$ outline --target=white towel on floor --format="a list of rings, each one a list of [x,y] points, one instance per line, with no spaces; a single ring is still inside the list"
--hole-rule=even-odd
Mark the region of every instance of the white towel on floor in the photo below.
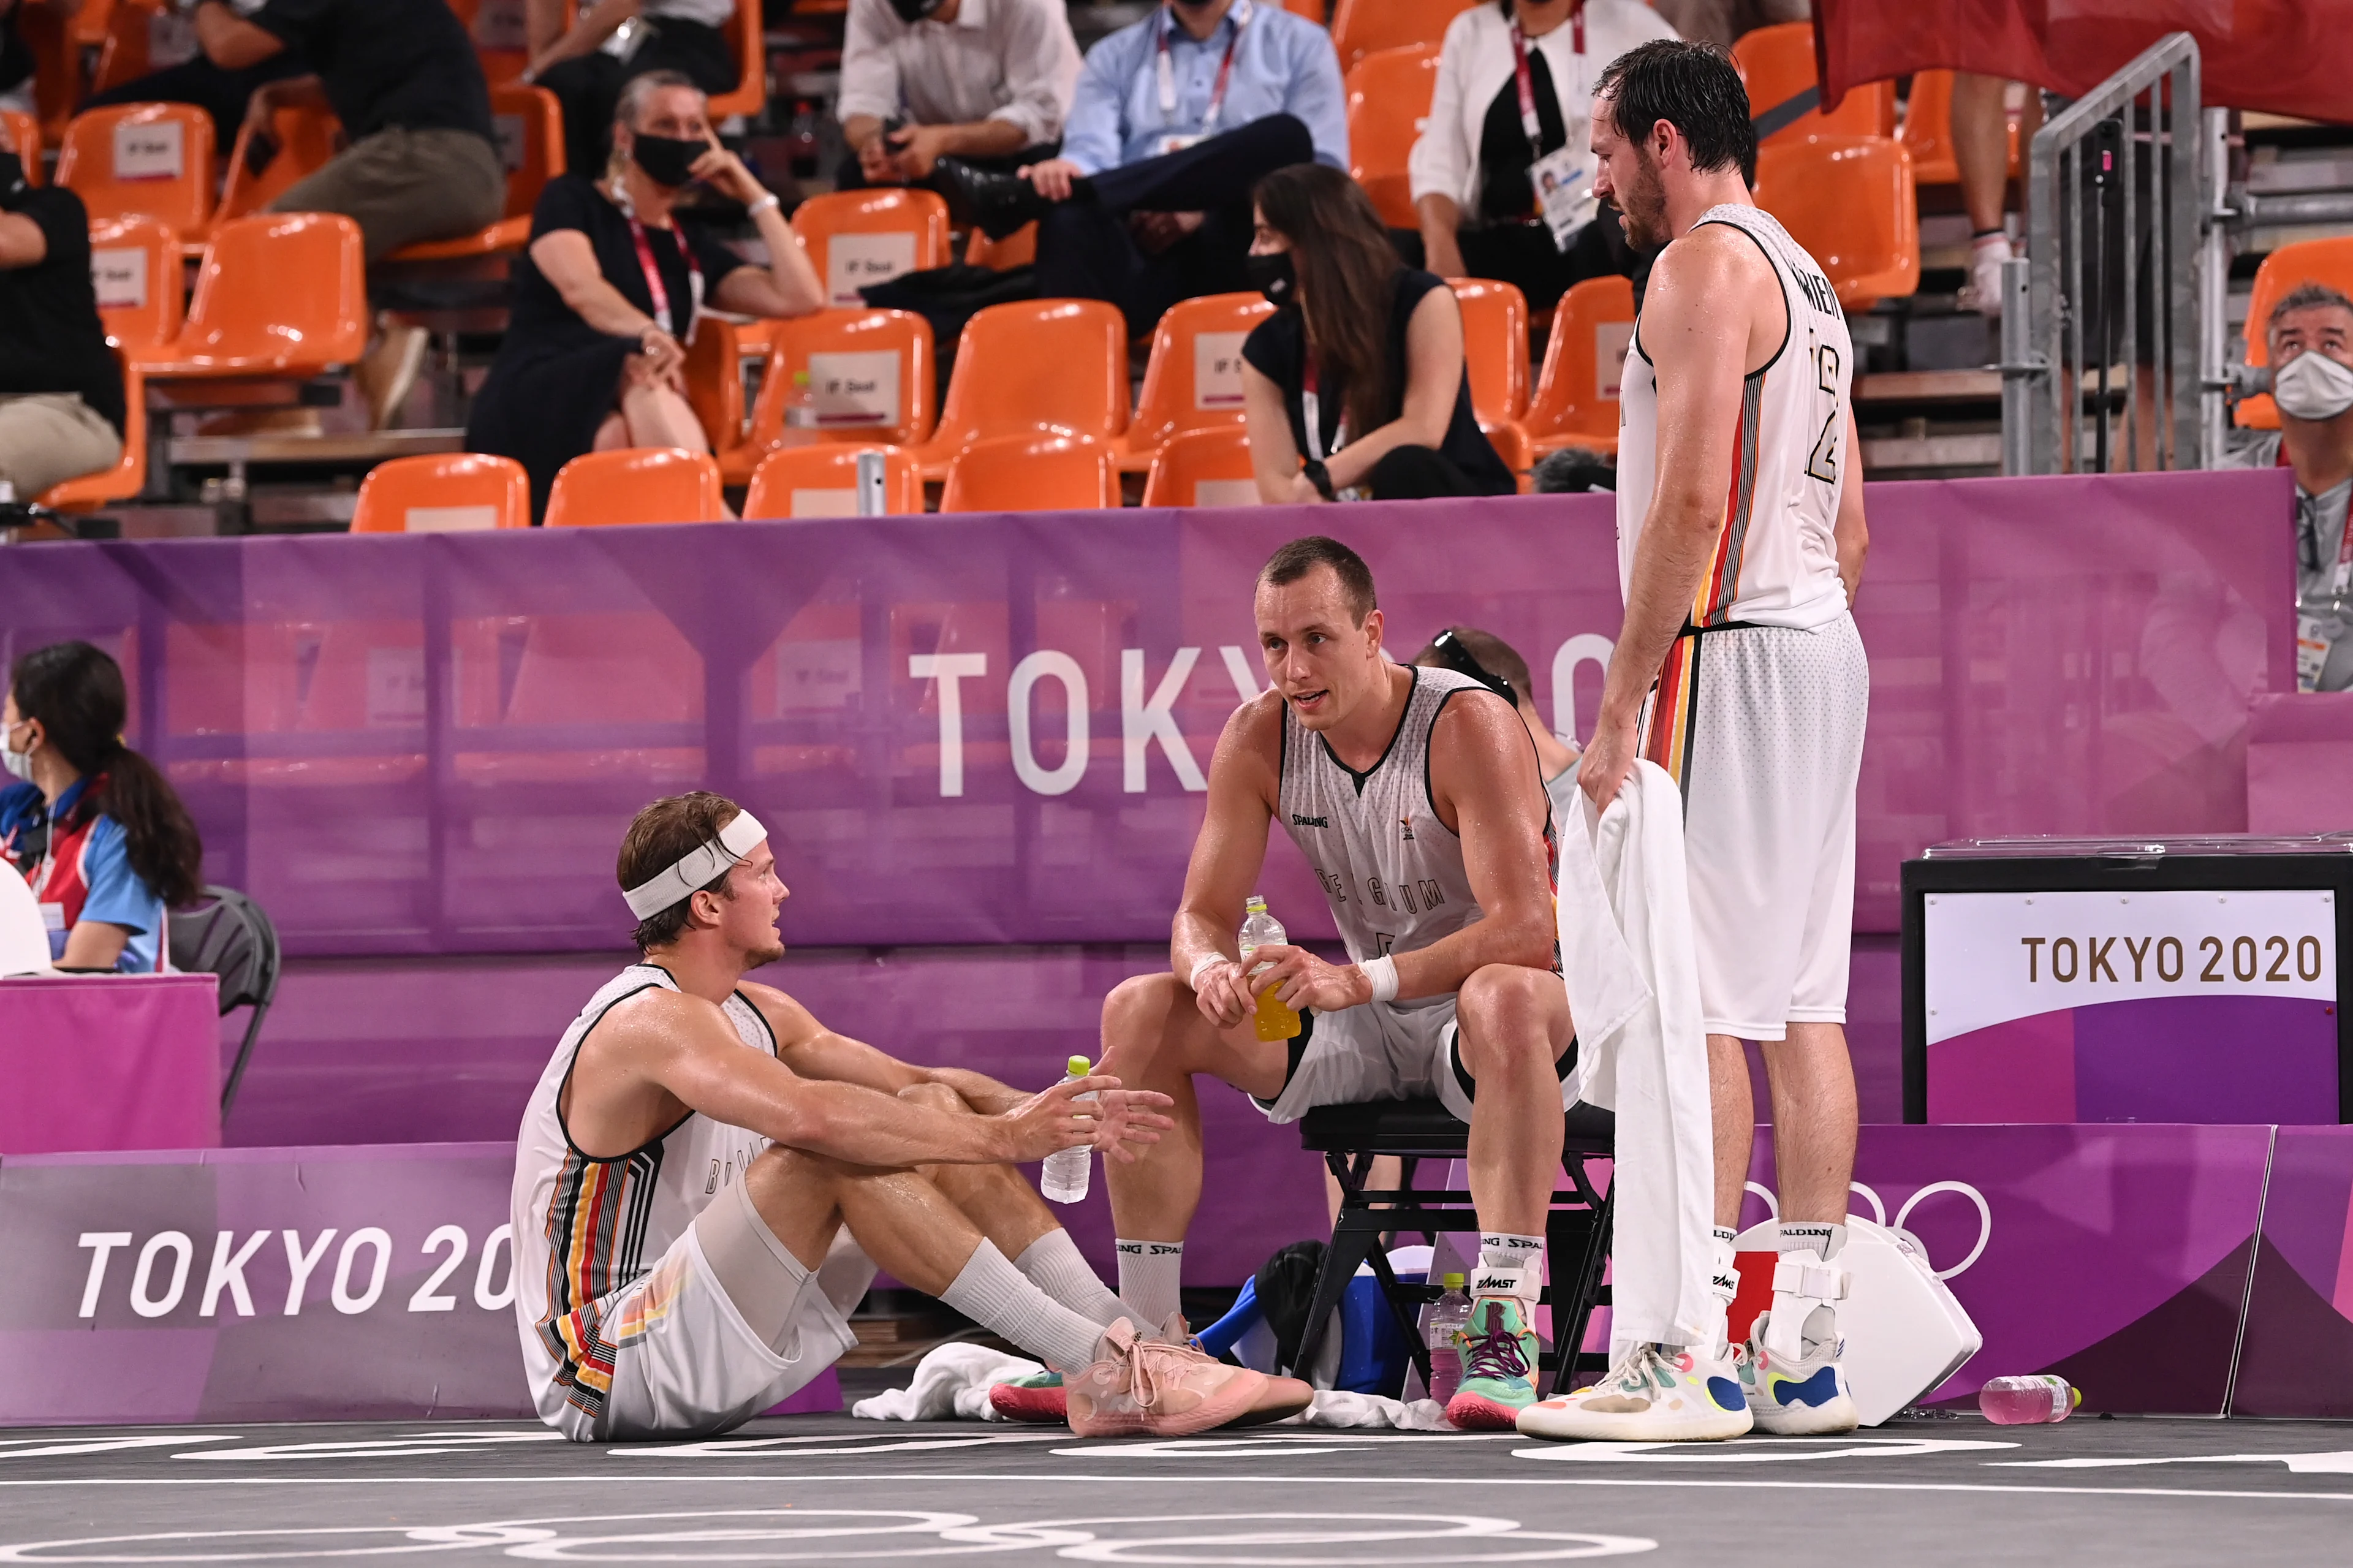
[[[1331,1428],[1388,1428],[1420,1431],[1451,1431],[1440,1405],[1430,1399],[1408,1402],[1380,1396],[1332,1390],[1315,1391],[1307,1411],[1272,1426],[1298,1425]]]
[[[1588,796],[1559,832],[1557,922],[1564,972],[1579,1044],[1578,1099],[1616,1112],[1611,1342],[1612,1360],[1633,1343],[1697,1343],[1721,1332],[1720,1307],[1710,1288],[1714,1170],[1706,1039],[1702,1024],[1682,830],[1682,800],[1672,776],[1648,761],[1638,761],[1608,810],[1596,814]]]
[[[971,1342],[952,1342],[936,1347],[921,1359],[909,1388],[890,1390],[852,1405],[853,1416],[879,1420],[923,1421],[957,1419],[999,1420],[990,1403],[989,1391],[993,1385],[1042,1372],[1041,1363]]]

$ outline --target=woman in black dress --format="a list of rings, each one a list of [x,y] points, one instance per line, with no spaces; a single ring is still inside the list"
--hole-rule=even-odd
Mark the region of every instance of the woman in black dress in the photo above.
[[[702,91],[676,73],[656,72],[631,80],[616,112],[613,155],[601,180],[570,174],[548,184],[535,206],[533,242],[516,265],[509,329],[474,405],[466,435],[469,450],[513,458],[529,472],[534,517],[543,512],[554,477],[565,462],[593,449],[670,446],[708,451],[712,443],[685,399],[681,368],[697,311],[706,304],[750,316],[786,317],[812,313],[824,306],[823,287],[771,194],[712,136]],[[751,267],[676,206],[687,185],[698,180],[746,206],[772,260],[769,268]]]
[[[1255,188],[1255,237],[1247,265],[1278,311],[1252,330],[1241,350],[1250,445],[1258,489],[1266,503],[1513,493],[1516,483],[1477,424],[1469,392],[1460,307],[1442,279],[1400,264],[1369,198],[1344,172],[1304,163],[1269,174]]]

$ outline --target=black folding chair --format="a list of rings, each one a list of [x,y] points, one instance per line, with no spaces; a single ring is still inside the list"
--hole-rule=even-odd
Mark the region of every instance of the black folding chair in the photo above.
[[[1440,1294],[1435,1280],[1424,1287],[1399,1283],[1389,1267],[1381,1239],[1385,1232],[1478,1231],[1469,1191],[1413,1189],[1414,1169],[1421,1158],[1465,1159],[1468,1129],[1434,1099],[1317,1107],[1301,1121],[1303,1146],[1322,1153],[1342,1189],[1341,1209],[1317,1283],[1295,1367],[1311,1368],[1332,1316],[1359,1266],[1369,1263],[1428,1386],[1430,1368],[1416,1323],[1418,1307]],[[1542,1363],[1554,1370],[1549,1394],[1571,1390],[1592,1309],[1611,1300],[1600,1276],[1609,1251],[1613,1193],[1604,1194],[1589,1177],[1588,1163],[1614,1157],[1614,1113],[1579,1103],[1567,1112],[1562,1157],[1572,1187],[1553,1193],[1546,1229],[1551,1280],[1540,1299],[1551,1308],[1556,1349]],[[1401,1185],[1393,1191],[1366,1189],[1376,1156],[1401,1156]],[[1587,1357],[1597,1371],[1607,1357]]]
[[[210,904],[189,911],[174,911],[167,920],[169,954],[173,968],[186,973],[210,973],[218,977],[218,1011],[223,1017],[239,1006],[251,1006],[252,1014],[225,1085],[220,1104],[224,1120],[231,1108],[281,973],[280,946],[274,926],[260,908],[240,891],[210,885],[203,890]]]

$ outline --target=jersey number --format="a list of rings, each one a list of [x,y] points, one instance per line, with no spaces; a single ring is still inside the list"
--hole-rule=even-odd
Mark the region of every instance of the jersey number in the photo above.
[[[1831,486],[1838,482],[1836,448],[1842,412],[1837,399],[1841,357],[1834,345],[1815,342],[1812,355],[1817,366],[1819,389],[1832,395],[1831,406],[1808,459],[1806,475]]]

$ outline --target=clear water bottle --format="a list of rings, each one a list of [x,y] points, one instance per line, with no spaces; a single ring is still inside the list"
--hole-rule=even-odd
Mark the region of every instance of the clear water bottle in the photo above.
[[[1431,1309],[1425,1328],[1425,1342],[1429,1352],[1430,1369],[1429,1397],[1443,1405],[1450,1401],[1459,1387],[1462,1372],[1461,1352],[1455,1335],[1467,1327],[1472,1306],[1465,1291],[1465,1275],[1449,1272],[1442,1277],[1443,1294]]]
[[[1288,944],[1284,927],[1271,916],[1261,895],[1251,894],[1246,901],[1246,918],[1238,935],[1240,956],[1246,975],[1256,975],[1249,962],[1252,952],[1258,946]],[[1259,1040],[1270,1042],[1293,1038],[1301,1033],[1302,1021],[1296,1011],[1281,1002],[1275,989],[1269,990],[1258,997],[1255,1031]]]
[[[812,445],[818,440],[818,409],[809,374],[807,370],[793,372],[790,390],[784,411],[781,445],[787,447]]]
[[[1082,1201],[1089,1192],[1092,1148],[1082,1144],[1055,1152],[1043,1160],[1040,1179],[1040,1191],[1048,1200],[1067,1205]],[[1087,1058],[1073,1055],[1068,1058],[1065,1083],[1087,1077],[1091,1068]],[[1078,1098],[1092,1100],[1096,1096],[1092,1092]]]
[[[1995,1377],[1981,1386],[1979,1396],[1980,1414],[1996,1425],[2052,1424],[2066,1420],[2081,1402],[2081,1393],[2055,1373]]]

